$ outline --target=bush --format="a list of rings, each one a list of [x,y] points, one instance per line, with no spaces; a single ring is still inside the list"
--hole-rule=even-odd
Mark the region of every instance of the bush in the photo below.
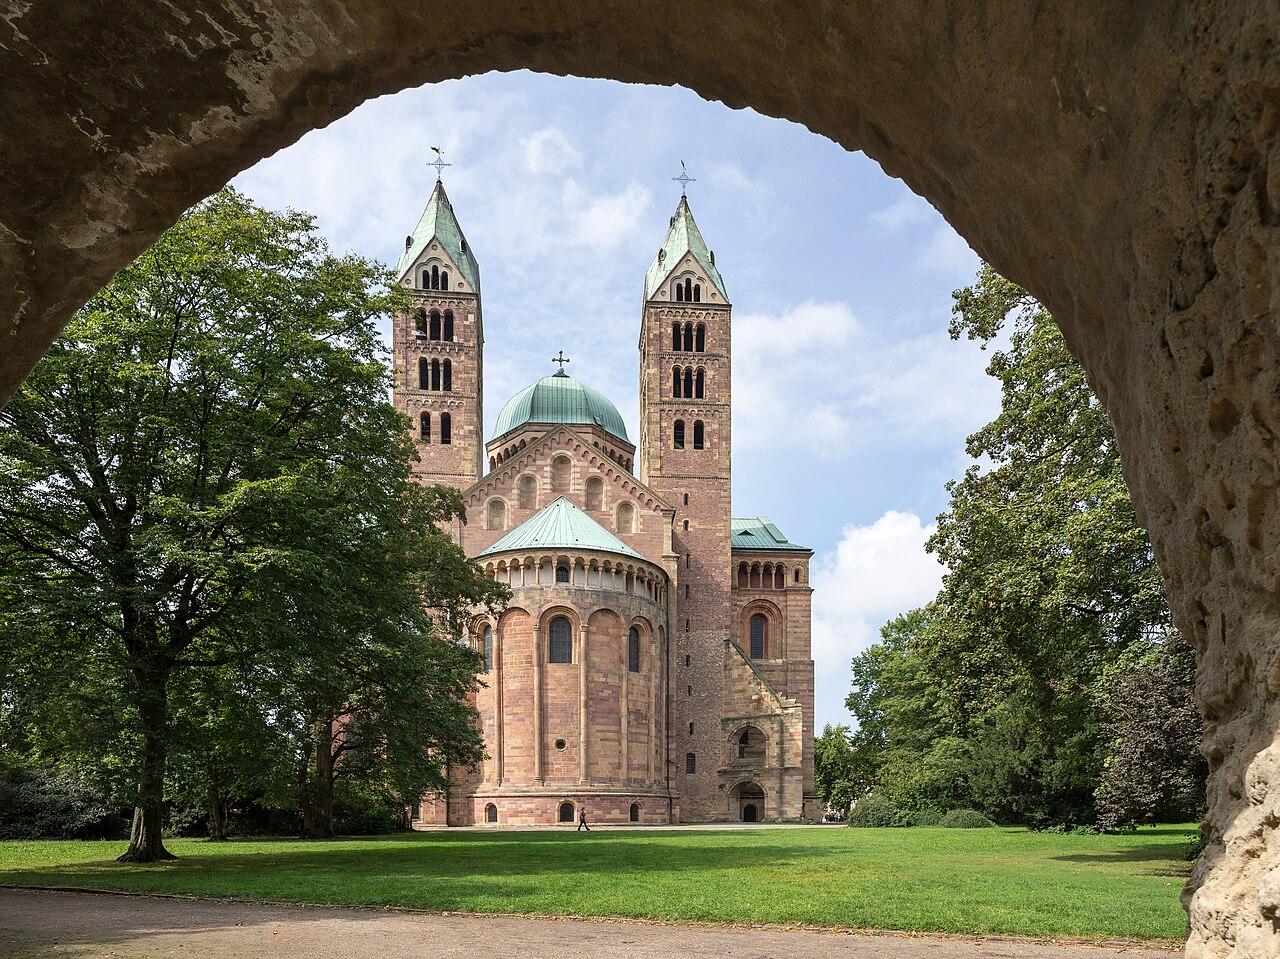
[[[871,794],[857,801],[848,817],[848,825],[853,827],[870,828],[905,827],[913,824],[913,814],[900,809],[884,796]]]
[[[994,823],[978,811],[971,809],[953,809],[941,818],[939,825],[944,828],[987,828],[992,827]]]
[[[940,825],[944,815],[936,809],[923,809],[917,811],[912,814],[913,826],[936,826]]]
[[[23,768],[14,766],[0,766],[0,839],[111,839],[127,837],[130,825],[126,810],[118,808],[80,770],[65,766]]]

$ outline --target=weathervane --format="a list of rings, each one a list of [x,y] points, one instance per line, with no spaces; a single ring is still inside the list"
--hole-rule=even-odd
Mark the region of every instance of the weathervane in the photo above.
[[[564,356],[563,350],[560,350],[558,356],[552,359],[552,361],[560,364],[560,373],[564,373],[564,364],[570,362],[570,359]]]
[[[442,151],[439,147],[433,146],[430,149],[437,155],[435,161],[427,164],[437,169],[437,179],[439,183],[442,179],[442,171],[444,167],[453,165],[444,161]]]
[[[696,179],[688,176],[685,166],[685,162],[681,159],[682,174],[678,177],[670,178],[676,182],[680,182],[682,186],[682,198],[686,197],[687,191],[687,185],[692,182],[696,182]]]

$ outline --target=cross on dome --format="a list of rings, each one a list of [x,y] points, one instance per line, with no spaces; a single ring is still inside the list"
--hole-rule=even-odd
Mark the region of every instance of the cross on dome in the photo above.
[[[436,155],[436,160],[427,164],[437,169],[437,179],[439,183],[442,179],[442,169],[453,164],[443,161],[443,154],[441,148],[434,146],[430,148]]]
[[[682,197],[686,197],[687,193],[687,185],[692,182],[696,182],[696,179],[688,176],[684,160],[681,161],[682,172],[680,176],[671,178],[674,182],[680,182],[682,187]]]
[[[567,375],[564,370],[564,364],[572,361],[569,358],[564,356],[563,350],[560,350],[557,357],[552,358],[552,362],[560,364],[560,368],[557,375]]]

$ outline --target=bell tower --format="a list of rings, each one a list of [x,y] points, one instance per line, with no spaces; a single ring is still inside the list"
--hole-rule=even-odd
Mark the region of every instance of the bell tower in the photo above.
[[[393,328],[394,404],[414,421],[411,428],[421,459],[415,470],[422,482],[465,488],[476,482],[483,473],[482,412],[483,334],[479,267],[456,218],[440,178],[413,233],[408,236],[396,270],[400,284],[412,294],[413,310],[396,315]]]
[[[725,748],[722,733],[725,663],[733,626],[733,599],[731,595],[731,308],[721,275],[693,217],[686,196],[682,195],[661,245],[646,274],[640,346],[640,478],[676,508],[672,542],[679,563],[671,614],[672,654],[669,693],[672,710],[669,763],[680,794],[682,819],[712,821],[726,817],[718,774]]]

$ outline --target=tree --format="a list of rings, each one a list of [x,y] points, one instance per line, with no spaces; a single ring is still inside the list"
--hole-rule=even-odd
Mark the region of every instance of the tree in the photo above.
[[[427,583],[413,550],[436,542],[417,528],[428,494],[413,483],[407,423],[387,402],[389,379],[375,322],[406,303],[376,263],[331,255],[306,215],[265,212],[229,188],[194,208],[85,306],[0,416],[0,621],[6,633],[6,684],[19,674],[29,683],[25,701],[40,715],[39,738],[106,748],[118,739],[138,793],[130,843],[122,861],[170,859],[160,834],[167,757],[173,741],[173,693],[189,673],[258,661],[288,663],[296,657],[354,661],[370,630],[423,637],[434,629],[421,600],[436,587],[448,592],[457,581]],[[116,728],[77,728],[86,711],[82,690],[105,702]],[[32,734],[33,724],[16,716],[8,725]],[[441,668],[451,677],[457,666],[446,657]]]
[[[842,725],[825,725],[821,735],[815,738],[814,753],[815,790],[826,808],[847,810],[860,793],[853,766],[854,751],[850,738],[849,727]]]

